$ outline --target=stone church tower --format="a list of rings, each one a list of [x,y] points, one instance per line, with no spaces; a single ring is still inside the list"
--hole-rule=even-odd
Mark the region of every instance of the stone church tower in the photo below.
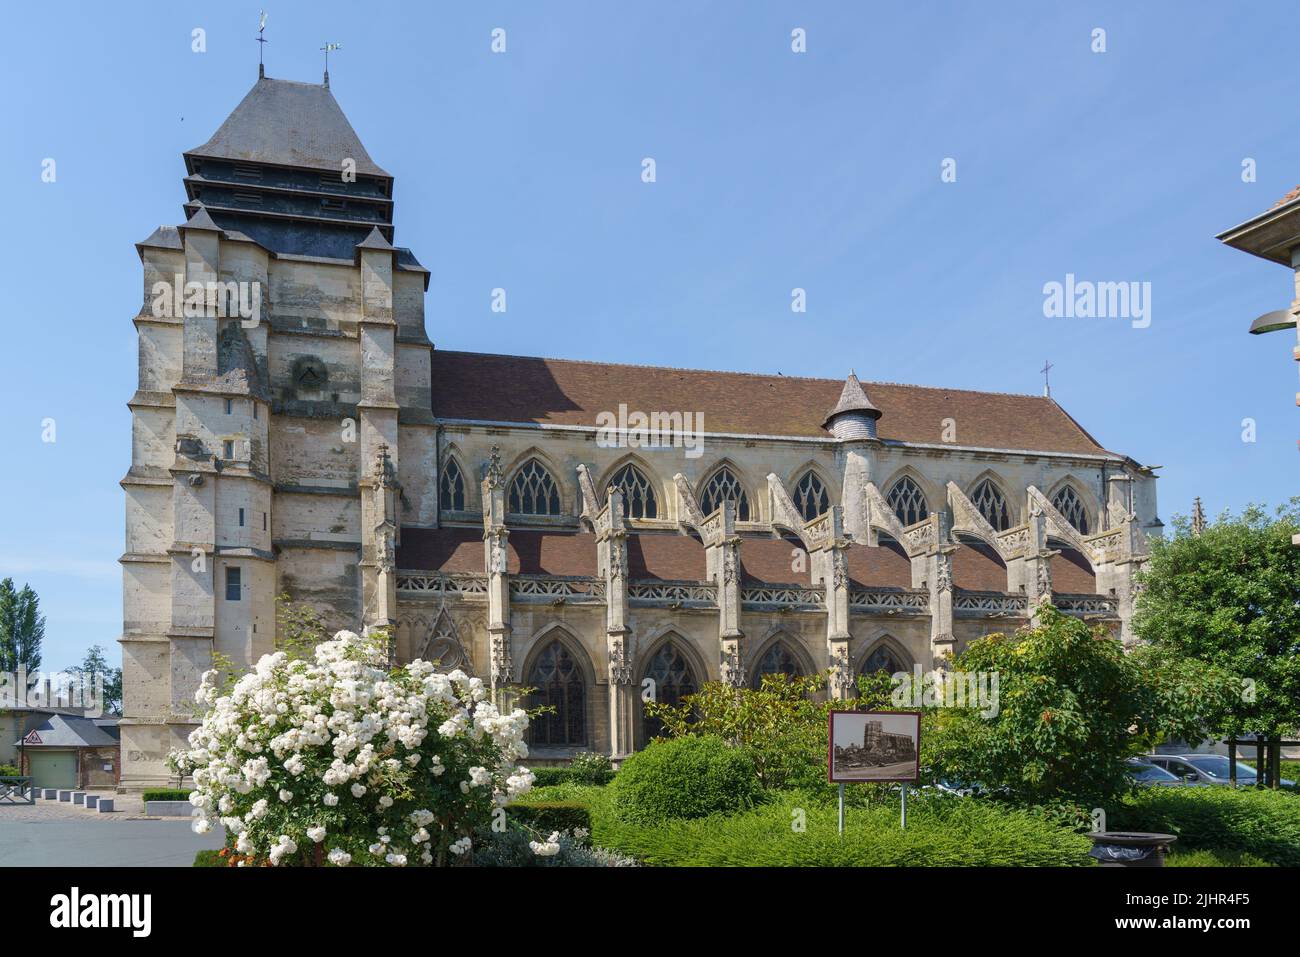
[[[333,625],[392,625],[396,611],[394,562],[402,518],[416,522],[434,505],[430,488],[434,442],[429,392],[431,344],[424,331],[423,298],[429,274],[408,250],[393,247],[393,178],[372,161],[327,86],[261,78],[208,142],[184,154],[184,223],[160,228],[137,246],[144,272],[143,305],[135,320],[139,344],[139,386],[129,404],[133,414],[132,465],[122,484],[127,496],[123,652],[125,699],[121,734],[126,786],[166,782],[165,756],[190,733],[198,678],[218,654],[242,666],[275,648],[275,595],[285,589],[327,611]]]

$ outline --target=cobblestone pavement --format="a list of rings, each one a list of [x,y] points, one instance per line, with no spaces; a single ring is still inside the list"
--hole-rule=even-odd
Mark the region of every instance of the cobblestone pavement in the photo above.
[[[143,803],[139,794],[118,794],[110,790],[91,790],[86,793],[114,800],[114,811],[105,813],[68,802],[38,798],[34,805],[0,805],[0,827],[6,822],[42,822],[58,820],[83,820],[101,822],[146,819]]]

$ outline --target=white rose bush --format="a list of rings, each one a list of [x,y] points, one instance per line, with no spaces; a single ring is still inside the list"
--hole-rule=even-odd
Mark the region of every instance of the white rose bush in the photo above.
[[[527,714],[520,708],[503,715],[489,699],[482,681],[457,670],[443,675],[421,659],[391,671],[386,664],[386,638],[380,633],[363,638],[343,630],[317,646],[311,659],[292,658],[282,651],[264,656],[251,671],[218,687],[218,672],[206,672],[195,698],[204,710],[202,723],[189,737],[189,748],[171,754],[172,767],[193,778],[194,829],[202,834],[220,823],[234,839],[233,865],[403,866],[442,865],[466,861],[474,831],[491,826],[496,810],[532,787],[533,773],[514,763],[526,755]]]

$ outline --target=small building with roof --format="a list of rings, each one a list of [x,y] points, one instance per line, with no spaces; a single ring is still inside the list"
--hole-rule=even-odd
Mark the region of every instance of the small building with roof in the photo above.
[[[20,773],[32,777],[34,786],[42,788],[99,789],[115,788],[120,780],[121,766],[117,717],[92,718],[72,711],[30,709],[25,733],[13,743],[17,751]]]

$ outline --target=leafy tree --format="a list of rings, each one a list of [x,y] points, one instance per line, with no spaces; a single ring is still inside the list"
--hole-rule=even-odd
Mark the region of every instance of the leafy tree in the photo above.
[[[88,650],[81,664],[67,669],[69,673],[84,677],[87,680],[93,680],[93,676],[101,676],[103,683],[103,706],[106,713],[117,715],[122,714],[122,673],[120,668],[110,668],[101,646],[95,645]]]
[[[1236,693],[1236,677],[1226,670],[1154,650],[1128,654],[1106,633],[1048,607],[1041,612],[1041,625],[1009,635],[991,635],[973,642],[952,664],[955,671],[997,674],[999,702],[996,715],[984,718],[978,708],[935,707],[929,711],[922,757],[936,776],[980,786],[1017,803],[1044,806],[1080,801],[1092,807],[1132,788],[1122,761],[1164,735],[1196,737],[1226,712]]]
[[[825,786],[827,779],[828,714],[830,710],[890,708],[891,676],[881,673],[858,678],[859,697],[853,702],[827,700],[819,694],[826,684],[826,675],[791,678],[783,674],[765,674],[759,689],[733,687],[719,682],[707,682],[698,693],[685,696],[679,707],[647,701],[646,713],[661,720],[668,736],[714,735],[749,753],[760,785],[767,790],[797,787],[811,790]]]
[[[21,668],[33,673],[41,668],[41,644],[44,636],[45,618],[39,612],[39,600],[35,592],[26,584],[20,591],[16,589],[12,578],[5,578],[0,584],[0,672],[15,672]]]
[[[1248,682],[1218,730],[1230,734],[1257,733],[1276,738],[1300,728],[1300,548],[1292,544],[1292,536],[1300,532],[1300,500],[1299,496],[1278,509],[1272,520],[1263,509],[1253,505],[1234,518],[1226,512],[1199,534],[1193,534],[1189,521],[1181,516],[1174,520],[1174,535],[1153,543],[1151,558],[1143,570],[1134,627],[1137,635],[1158,649],[1213,664],[1237,673]]]

